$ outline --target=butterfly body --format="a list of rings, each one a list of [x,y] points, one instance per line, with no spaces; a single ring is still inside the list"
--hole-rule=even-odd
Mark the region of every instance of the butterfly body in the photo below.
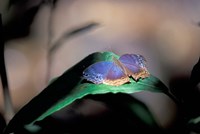
[[[103,61],[97,62],[91,65],[83,71],[83,78],[96,84],[101,84],[101,83],[114,86],[118,86],[128,82],[130,82],[130,76],[134,78],[133,79],[137,80],[140,78],[145,78],[149,76],[149,74],[146,68],[145,63],[146,61],[143,56],[134,54],[124,54],[126,55],[122,55],[119,59],[115,59],[114,57],[114,61]]]

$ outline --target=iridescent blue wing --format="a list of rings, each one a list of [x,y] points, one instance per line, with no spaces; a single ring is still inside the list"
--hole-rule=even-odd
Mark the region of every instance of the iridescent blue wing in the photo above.
[[[96,84],[100,84],[103,83],[103,82],[105,79],[108,73],[108,72],[113,65],[113,62],[107,61],[101,61],[103,62],[98,62],[91,65],[83,71],[83,78]]]
[[[145,58],[141,55],[135,54],[124,54],[126,55],[122,55],[119,59],[120,62],[124,65],[126,69],[125,69],[126,71],[125,72],[128,76],[132,76],[135,80],[138,80],[140,78],[145,78],[149,76],[149,73],[146,67],[146,62]]]
[[[101,83],[109,85],[118,86],[125,83],[129,81],[128,75],[127,77],[125,73],[124,73],[122,68],[113,62],[109,61],[100,61],[102,62],[98,62],[91,65],[83,71],[83,78],[96,84],[101,84]]]
[[[104,83],[110,85],[117,86],[121,85],[130,81],[129,77],[128,77],[124,71],[124,69],[120,66],[114,62],[112,66],[108,72],[106,77],[104,81]]]

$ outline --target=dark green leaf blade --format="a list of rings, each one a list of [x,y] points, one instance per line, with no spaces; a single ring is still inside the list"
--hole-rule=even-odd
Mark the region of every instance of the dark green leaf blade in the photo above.
[[[191,123],[195,124],[200,123],[200,116],[195,118],[194,118],[189,121],[189,123]]]
[[[146,90],[148,91],[168,93],[166,86],[158,79],[152,75],[149,77],[142,80],[142,79],[136,82],[133,80],[129,83],[116,87],[102,84],[98,85],[91,83],[86,82],[81,78],[83,70],[90,65],[98,61],[112,61],[114,55],[114,57],[118,58],[118,56],[110,52],[105,52],[103,53],[95,53],[90,55],[77,64],[55,80],[38,95],[34,98],[17,113],[9,123],[6,129],[5,134],[10,132],[14,132],[19,129],[25,126],[34,126],[34,123],[37,121],[43,120],[44,118],[65,107],[70,104],[74,101],[88,95],[104,94],[109,93],[124,93],[128,94],[142,91]]]
[[[72,92],[66,96],[63,100],[59,101],[57,104],[50,108],[38,118],[33,122],[32,123],[36,122],[35,121],[39,121],[59,110],[64,107],[70,104],[77,99],[80,99],[87,95],[91,94],[93,95],[97,94],[116,93],[125,93],[129,94],[133,93],[148,90],[146,91],[161,92],[166,92],[166,88],[157,87],[156,85],[159,84],[159,80],[155,77],[151,75],[151,76],[143,80],[138,80],[140,81],[136,82],[133,80],[131,80],[131,83],[126,84],[119,86],[114,87],[116,86],[105,85],[103,84],[97,85],[90,83],[85,83],[81,84],[74,88]]]
[[[200,57],[197,63],[196,63],[192,70],[190,78],[192,88],[193,87],[195,87],[200,81]]]
[[[188,128],[189,126],[190,131],[193,131],[197,133],[200,133],[200,116],[198,116],[198,117],[190,119],[188,123]]]
[[[101,61],[108,60],[112,60],[112,56],[118,56],[110,52],[106,52],[102,53],[97,52],[88,56],[81,61],[76,65],[70,69],[65,72],[59,77],[49,85],[39,94],[35,97],[18,112],[11,120],[5,130],[4,133],[9,133],[24,127],[24,125],[29,124],[35,120],[42,115],[46,111],[50,108],[57,104],[57,103],[70,93],[70,91],[74,89],[82,79],[81,77],[82,75],[83,70],[90,65],[96,62]]]

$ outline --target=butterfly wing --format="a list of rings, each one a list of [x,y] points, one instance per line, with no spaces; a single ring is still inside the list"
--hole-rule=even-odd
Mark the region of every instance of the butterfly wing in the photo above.
[[[100,61],[102,62],[98,62],[91,65],[83,71],[83,78],[96,84],[99,84],[103,83],[109,85],[118,86],[123,84],[129,81],[128,75],[127,77],[125,73],[124,73],[122,68],[113,62],[109,61]]]
[[[123,68],[114,62],[113,63],[113,64],[109,71],[108,72],[106,77],[104,81],[104,83],[110,85],[117,86],[121,85],[130,81],[129,78],[124,71]]]
[[[145,58],[141,55],[135,54],[124,54],[126,55],[122,55],[119,59],[120,62],[125,66],[127,75],[130,76],[131,76],[136,80],[138,80],[140,78],[145,78],[149,76],[149,73],[146,67],[146,62]]]
[[[106,77],[108,72],[112,66],[113,64],[112,62],[108,61],[100,61],[102,62],[98,62],[91,65],[83,71],[83,78],[96,84],[100,84],[104,82],[102,81],[104,81]]]

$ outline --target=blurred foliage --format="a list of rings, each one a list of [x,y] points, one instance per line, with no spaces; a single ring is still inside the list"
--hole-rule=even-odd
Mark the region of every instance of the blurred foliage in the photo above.
[[[89,31],[98,26],[99,26],[99,24],[94,22],[91,22],[87,24],[79,27],[75,27],[77,28],[70,30],[72,31],[66,31],[53,45],[50,49],[50,51],[49,49],[50,53],[56,52],[56,50],[62,46],[63,42],[70,38],[78,35]]]
[[[200,100],[200,90],[198,85],[200,84],[200,58],[199,61],[194,66],[192,70],[191,75],[189,79],[185,77],[181,77],[172,79],[170,85],[170,89],[174,95],[178,98],[179,106],[183,115],[182,115],[185,123],[186,125],[186,130],[190,132],[200,132],[200,119],[199,121],[200,114],[200,110],[199,106]]]
[[[39,9],[39,6],[35,6],[37,7],[34,7],[25,11],[24,13],[20,13],[20,15],[17,15],[10,20],[4,25],[4,29],[3,34],[4,32],[4,38],[5,42],[12,39],[24,37],[29,35],[30,31],[30,27],[32,23],[35,16]]]
[[[10,0],[8,4],[9,18],[5,23],[3,27],[4,27],[4,32],[3,30],[4,36],[4,40],[5,42],[16,38],[20,38],[28,36],[30,33],[30,29],[31,25],[33,22],[34,18],[39,10],[41,5],[43,4],[43,1],[41,0],[34,1],[32,0]]]
[[[0,133],[4,131],[2,130],[6,127],[6,123],[4,118],[2,114],[0,112]]]

